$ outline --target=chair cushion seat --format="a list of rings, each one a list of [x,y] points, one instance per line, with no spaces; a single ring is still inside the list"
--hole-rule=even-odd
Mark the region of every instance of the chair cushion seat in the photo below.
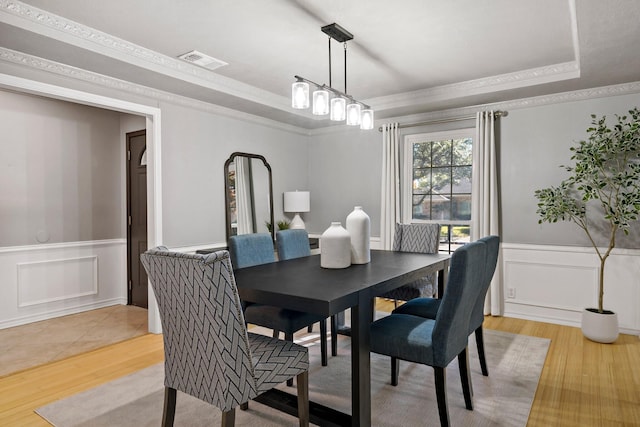
[[[254,370],[254,376],[256,380],[257,392],[261,393],[271,389],[277,385],[299,374],[308,370],[309,366],[308,350],[307,348],[291,342],[281,340],[258,334],[248,333],[249,342]]]
[[[409,361],[433,366],[432,330],[435,324],[435,320],[403,314],[392,314],[372,323],[371,328],[371,351]]]
[[[441,299],[427,298],[417,298],[411,300],[400,306],[393,311],[394,314],[405,314],[417,316],[430,319],[435,319],[442,300]]]
[[[246,322],[268,328],[288,333],[293,333],[314,323],[324,320],[324,316],[266,305],[260,304],[251,304],[246,307],[244,314]]]

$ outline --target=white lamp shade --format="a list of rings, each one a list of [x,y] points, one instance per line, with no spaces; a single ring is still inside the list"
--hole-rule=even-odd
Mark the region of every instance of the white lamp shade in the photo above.
[[[374,125],[374,111],[371,109],[364,109],[361,113],[361,119],[360,128],[364,130],[368,130],[373,129]]]
[[[340,121],[345,120],[346,116],[346,100],[340,96],[335,98],[331,99],[331,104],[330,119],[334,121]]]
[[[361,108],[360,104],[353,103],[347,105],[346,110],[346,124],[354,126],[360,124],[360,116]]]
[[[292,108],[297,109],[305,109],[309,107],[309,101],[310,103],[309,94],[309,87],[308,83],[304,82],[296,82],[292,84]]]
[[[294,191],[290,192],[284,192],[284,212],[293,212],[297,213],[310,211],[310,193],[307,191]]]
[[[313,92],[313,115],[325,115],[329,114],[329,100],[330,96],[328,91],[319,89]]]

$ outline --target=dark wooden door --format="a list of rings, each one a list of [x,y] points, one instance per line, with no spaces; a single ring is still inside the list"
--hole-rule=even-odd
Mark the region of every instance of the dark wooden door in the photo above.
[[[127,144],[127,216],[128,230],[127,234],[128,272],[128,304],[148,308],[148,279],[139,257],[147,248],[147,209],[146,150],[146,129],[126,134]]]

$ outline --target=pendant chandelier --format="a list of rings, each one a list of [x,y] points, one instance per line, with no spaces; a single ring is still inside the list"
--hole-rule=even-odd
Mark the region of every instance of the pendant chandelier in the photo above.
[[[354,126],[359,125],[361,129],[369,130],[374,128],[374,112],[372,108],[347,94],[347,41],[352,40],[354,36],[338,24],[334,23],[321,27],[322,32],[329,36],[328,42],[329,62],[329,85],[319,84],[305,78],[295,75],[296,82],[292,83],[292,108],[297,109],[306,109],[312,106],[313,115],[328,115],[332,121],[341,121],[345,120],[347,125]],[[344,44],[344,93],[332,87],[331,62],[331,43],[332,39]],[[310,85],[314,85],[315,89],[310,98],[309,91]]]

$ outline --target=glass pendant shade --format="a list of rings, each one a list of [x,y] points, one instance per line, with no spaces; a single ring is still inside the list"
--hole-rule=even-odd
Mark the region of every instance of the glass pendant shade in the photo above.
[[[292,84],[292,108],[297,109],[305,109],[309,107],[310,98],[309,97],[309,84],[301,81],[297,81]]]
[[[371,109],[365,109],[361,111],[360,129],[364,130],[368,130],[373,129],[374,123],[374,111]]]
[[[340,121],[345,120],[346,116],[346,100],[340,96],[335,98],[331,99],[331,104],[330,119],[334,121]]]
[[[354,126],[360,124],[360,116],[361,108],[360,104],[353,103],[346,106],[346,124]]]
[[[329,114],[329,91],[319,89],[313,92],[313,115],[325,115]]]

